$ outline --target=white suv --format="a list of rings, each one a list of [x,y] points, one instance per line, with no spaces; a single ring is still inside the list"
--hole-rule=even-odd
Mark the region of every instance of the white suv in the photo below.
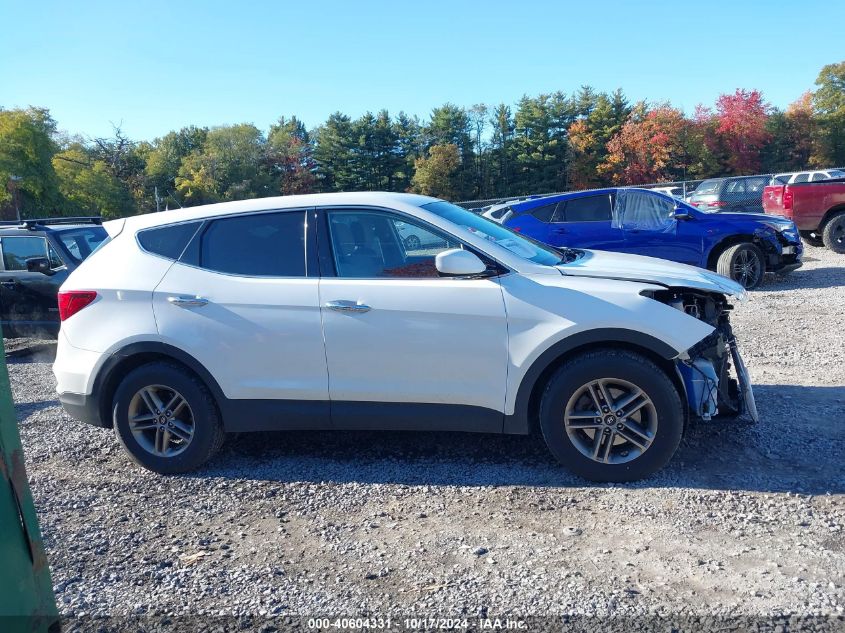
[[[729,297],[744,298],[744,288],[714,273],[657,259],[595,251],[549,248],[443,200],[409,194],[345,193],[249,200],[126,218],[104,224],[110,238],[67,279],[60,292],[61,329],[54,369],[60,401],[72,416],[98,426],[111,427],[136,463],[162,474],[196,469],[219,449],[225,433],[287,429],[403,429],[523,434],[540,430],[552,453],[567,467],[590,480],[637,480],[659,469],[673,456],[688,420],[747,412],[756,417],[750,386],[729,325]],[[416,250],[400,234],[411,229],[422,239]]]

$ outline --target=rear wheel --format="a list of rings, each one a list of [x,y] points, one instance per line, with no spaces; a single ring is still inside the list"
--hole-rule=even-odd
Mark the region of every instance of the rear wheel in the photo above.
[[[765,262],[763,253],[755,244],[746,242],[729,247],[719,256],[717,263],[717,272],[737,282],[745,288],[750,289],[756,288],[762,281],[765,270]]]
[[[550,450],[563,465],[578,475],[594,481],[633,481],[653,474],[670,460],[680,443],[684,422],[684,415],[679,394],[668,376],[656,365],[644,356],[624,350],[598,350],[582,354],[567,361],[556,371],[547,385],[541,401],[540,420],[543,436]]]
[[[156,362],[139,367],[128,374],[119,385],[113,401],[114,428],[118,439],[136,463],[152,471],[163,474],[181,473],[197,468],[213,456],[221,446],[224,438],[223,427],[212,396],[204,384],[195,376],[178,365]]]
[[[840,212],[829,220],[826,224],[823,231],[823,241],[825,246],[834,252],[841,254],[845,253],[845,212]]]

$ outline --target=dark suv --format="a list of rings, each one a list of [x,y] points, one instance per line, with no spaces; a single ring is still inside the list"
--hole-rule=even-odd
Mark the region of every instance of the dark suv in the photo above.
[[[101,225],[101,218],[74,218],[37,219],[0,223],[0,321],[4,337],[57,337],[60,325],[57,298],[58,289],[72,271],[106,239],[107,234]]]
[[[705,211],[715,211],[748,212],[763,213],[762,202],[763,189],[769,184],[771,176],[748,176],[711,179],[701,182],[693,192],[687,197],[687,202],[693,206]]]

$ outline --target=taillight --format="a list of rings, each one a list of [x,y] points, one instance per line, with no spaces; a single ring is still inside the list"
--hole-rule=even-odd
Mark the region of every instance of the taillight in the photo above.
[[[95,291],[67,291],[58,293],[58,303],[60,320],[64,321],[92,303],[98,296]]]
[[[782,208],[785,210],[790,210],[793,208],[794,196],[793,191],[784,186],[782,197]]]
[[[707,205],[709,207],[722,207],[727,206],[728,203],[725,201],[721,201],[717,200],[717,201],[708,202]]]

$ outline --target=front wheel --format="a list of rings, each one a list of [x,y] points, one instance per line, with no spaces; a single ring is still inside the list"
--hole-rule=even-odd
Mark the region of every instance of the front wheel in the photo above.
[[[199,467],[214,455],[223,443],[224,433],[217,407],[207,387],[195,376],[178,365],[154,361],[130,372],[118,386],[113,402],[113,419],[115,432],[120,442],[136,463],[159,474],[171,474],[189,471]]]
[[[754,243],[740,243],[726,249],[719,257],[717,263],[717,272],[737,282],[746,289],[756,288],[762,282],[765,270],[765,262],[763,252]]]
[[[681,440],[684,423],[684,413],[678,391],[664,371],[647,358],[634,352],[608,349],[588,352],[566,361],[554,374],[547,384],[540,406],[540,423],[544,439],[553,455],[567,468],[586,479],[605,482],[627,482],[647,477],[662,468],[673,456]]]
[[[845,212],[841,212],[829,220],[825,226],[823,232],[823,242],[826,247],[836,253],[842,254],[845,253]]]

